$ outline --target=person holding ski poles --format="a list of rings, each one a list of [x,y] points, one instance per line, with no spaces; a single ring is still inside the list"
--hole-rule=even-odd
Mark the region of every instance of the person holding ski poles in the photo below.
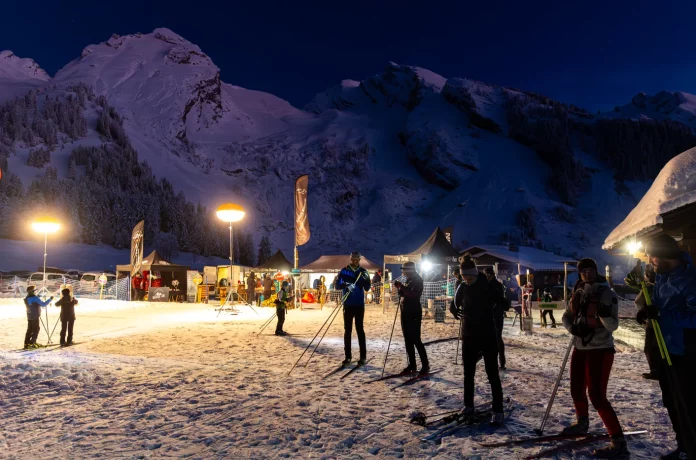
[[[24,349],[35,348],[41,347],[42,346],[36,343],[40,330],[40,325],[41,307],[45,307],[50,304],[54,297],[51,297],[45,301],[42,301],[39,297],[35,295],[36,286],[30,284],[27,288],[27,295],[24,301],[27,315],[28,325],[24,341]]]
[[[491,422],[494,426],[502,424],[504,419],[502,386],[499,375],[497,359],[498,352],[496,336],[496,328],[493,309],[495,295],[485,275],[479,272],[469,253],[465,255],[460,267],[460,273],[464,282],[459,286],[449,309],[455,318],[461,321],[462,356],[464,367],[464,415],[474,415],[475,373],[477,364],[482,353],[489,383],[491,387],[493,416]]]
[[[415,373],[417,369],[415,354],[415,350],[417,350],[421,361],[420,375],[427,375],[430,371],[429,363],[425,347],[421,340],[422,307],[420,301],[423,290],[423,280],[417,272],[413,262],[406,262],[401,268],[406,279],[404,283],[397,280],[394,284],[401,299],[401,323],[408,360],[408,364],[401,374]]]
[[[607,385],[614,359],[614,348],[613,333],[618,327],[618,297],[609,287],[606,278],[598,274],[597,265],[593,259],[585,258],[578,261],[577,268],[580,278],[576,285],[567,308],[562,318],[564,327],[575,337],[570,366],[570,375],[571,395],[575,406],[577,421],[563,430],[563,434],[574,434],[587,433],[589,429],[589,413],[588,396],[603,422],[611,438],[610,445],[594,450],[594,455],[600,458],[612,458],[628,454],[627,446],[619,420],[607,397]]]
[[[366,269],[360,266],[361,254],[357,251],[353,251],[350,256],[350,264],[341,270],[336,280],[336,289],[342,289],[345,300],[343,303],[345,359],[343,365],[351,364],[352,358],[351,342],[353,321],[355,321],[355,327],[358,338],[360,353],[360,358],[357,364],[364,365],[366,361],[366,339],[363,325],[365,310],[365,292],[369,291],[371,287],[369,275]]]
[[[275,302],[276,307],[277,323],[275,335],[280,336],[284,336],[289,335],[283,330],[283,326],[285,321],[285,316],[287,307],[287,303],[291,301],[292,297],[287,293],[290,287],[288,281],[283,281],[282,284],[281,289],[277,292]]]
[[[650,371],[642,374],[642,377],[649,380],[659,380],[659,373],[661,356],[652,322],[648,317],[647,302],[642,289],[641,288],[634,302],[638,311],[636,315],[636,321],[646,329],[645,336],[644,350]],[[650,263],[645,266],[644,281],[648,292],[648,296],[652,299],[654,291],[654,287],[656,275],[653,267]],[[640,287],[640,280],[636,280],[636,284]],[[642,272],[642,265],[639,270]],[[638,264],[642,264],[639,259]]]
[[[672,365],[661,359],[659,381],[663,396],[663,403],[667,409],[676,436],[677,450],[659,458],[671,460],[675,459],[696,458],[696,436],[694,428],[696,421],[696,335],[696,268],[688,254],[682,251],[677,242],[670,236],[662,234],[649,241],[646,247],[646,253],[656,272],[652,305],[646,306],[647,319],[656,319]]]
[[[496,326],[496,337],[498,349],[498,357],[500,365],[499,370],[506,370],[505,344],[502,337],[504,322],[505,312],[510,309],[510,304],[505,295],[505,288],[501,282],[496,278],[494,269],[491,267],[485,267],[484,273],[490,285],[492,295],[492,299],[494,303],[494,318]]]
[[[65,288],[61,290],[62,297],[54,305],[61,308],[60,319],[61,323],[60,340],[60,346],[70,346],[73,342],[73,330],[76,317],[75,312],[75,306],[79,302],[72,296],[69,288]],[[67,341],[66,338],[66,331],[67,333]]]

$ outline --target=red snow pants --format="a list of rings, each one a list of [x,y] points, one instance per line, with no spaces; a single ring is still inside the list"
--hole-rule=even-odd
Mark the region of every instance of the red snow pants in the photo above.
[[[589,417],[588,396],[607,429],[609,435],[613,436],[623,433],[616,414],[607,398],[607,385],[614,359],[615,350],[612,348],[585,350],[576,349],[573,350],[570,368],[571,394],[578,417]]]

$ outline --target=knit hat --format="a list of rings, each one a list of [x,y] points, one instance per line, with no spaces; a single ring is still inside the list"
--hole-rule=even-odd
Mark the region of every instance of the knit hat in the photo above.
[[[356,251],[351,252],[350,257],[353,258],[361,258],[361,256],[360,252],[356,250]]]
[[[467,253],[463,256],[463,260],[460,265],[460,271],[461,275],[478,276],[479,272],[474,261],[469,253]]]
[[[660,234],[649,242],[646,246],[646,253],[650,256],[666,259],[675,259],[679,260],[683,257],[682,252],[676,240],[668,235],[664,234]]]
[[[578,262],[577,267],[577,271],[579,272],[585,269],[592,268],[593,268],[598,271],[598,267],[596,263],[593,259],[589,258],[583,258]]]
[[[28,285],[26,291],[27,289],[27,294],[33,294],[35,292],[36,286],[34,285]]]
[[[61,290],[61,294],[64,296],[66,296],[70,295],[70,289],[66,288]]]
[[[403,271],[406,270],[415,271],[416,267],[414,262],[406,262],[401,266],[401,270]]]

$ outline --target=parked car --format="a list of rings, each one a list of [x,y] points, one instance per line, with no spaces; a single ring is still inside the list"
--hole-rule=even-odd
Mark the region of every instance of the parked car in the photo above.
[[[107,277],[107,286],[112,286],[116,280],[116,275],[108,273],[88,272],[84,272],[81,277],[79,282],[80,288],[83,292],[92,292],[90,293],[98,292],[100,288],[98,281],[100,276],[103,274]]]
[[[71,270],[67,270],[66,274],[75,280],[80,280],[81,277],[84,272],[80,270],[74,269],[69,269]]]
[[[60,294],[61,285],[68,283],[72,280],[64,274],[52,273],[47,272],[46,275],[45,285],[51,295],[56,296]],[[44,272],[33,272],[27,280],[27,284],[31,284],[36,286],[39,291],[44,285]]]

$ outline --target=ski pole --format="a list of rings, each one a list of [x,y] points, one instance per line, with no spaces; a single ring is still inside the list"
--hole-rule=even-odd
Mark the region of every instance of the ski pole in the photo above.
[[[458,358],[460,343],[463,339],[462,335],[463,335],[462,331],[463,325],[463,316],[460,317],[459,329],[459,333],[457,339],[457,344],[455,356],[455,365],[458,365]]]
[[[54,333],[58,323],[59,321],[60,323],[61,317],[59,316],[49,337],[49,338],[52,337],[53,333]]]
[[[307,366],[323,340],[323,339],[330,328],[333,322],[338,315],[340,311],[338,307],[338,305],[336,309],[333,313],[335,313],[334,314],[333,318],[327,327],[324,331],[323,335],[317,343],[314,349],[310,355],[307,361],[303,367],[307,367]],[[340,304],[343,305],[343,302]]]
[[[549,416],[550,412],[552,406],[564,372],[571,351],[575,343],[576,338],[573,336],[570,341],[566,351],[564,359],[557,378],[547,407],[539,429],[535,430],[536,434],[540,436],[542,435]]]
[[[292,372],[306,352],[308,350],[319,335],[323,329],[332,317],[338,308],[338,304],[336,310],[331,312],[331,313],[325,322],[321,327],[317,333],[304,350],[303,352],[298,359],[289,372],[288,375]]]
[[[271,323],[273,319],[277,316],[277,312],[270,317],[270,318],[262,327],[258,334],[259,336],[267,326]]]
[[[400,309],[403,301],[403,297],[400,301],[395,313],[394,320],[388,344],[388,349],[387,347],[383,368],[382,373],[380,378],[384,376],[384,374],[388,357],[390,346],[392,340],[393,334],[395,327],[395,325],[398,315]]]

